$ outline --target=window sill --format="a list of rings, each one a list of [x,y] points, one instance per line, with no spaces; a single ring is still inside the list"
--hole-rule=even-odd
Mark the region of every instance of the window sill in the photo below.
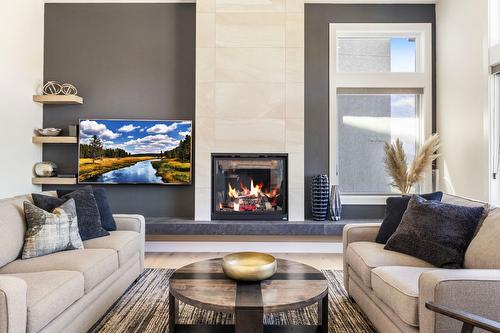
[[[344,205],[385,205],[387,198],[399,196],[397,194],[391,195],[363,195],[341,194],[341,203]]]

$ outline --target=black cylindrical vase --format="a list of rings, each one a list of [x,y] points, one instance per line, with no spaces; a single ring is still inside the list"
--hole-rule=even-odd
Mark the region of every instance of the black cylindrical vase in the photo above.
[[[329,196],[329,181],[327,175],[317,175],[312,177],[311,190],[311,199],[312,213],[313,219],[318,221],[322,221],[326,220],[328,214]]]

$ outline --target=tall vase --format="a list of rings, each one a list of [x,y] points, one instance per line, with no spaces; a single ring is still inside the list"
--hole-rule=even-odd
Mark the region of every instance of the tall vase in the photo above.
[[[331,186],[330,197],[329,205],[330,211],[330,216],[333,221],[337,221],[341,220],[342,207],[340,195],[339,186],[337,185],[333,185]]]
[[[328,175],[317,175],[312,177],[311,192],[311,199],[312,213],[313,219],[318,221],[322,221],[326,220],[328,213],[329,187]]]

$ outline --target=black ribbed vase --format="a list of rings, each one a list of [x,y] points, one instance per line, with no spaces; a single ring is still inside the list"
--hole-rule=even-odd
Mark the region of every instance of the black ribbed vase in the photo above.
[[[329,181],[327,175],[317,175],[312,177],[311,190],[311,199],[312,213],[313,219],[318,221],[322,221],[326,220],[328,212],[329,198]]]

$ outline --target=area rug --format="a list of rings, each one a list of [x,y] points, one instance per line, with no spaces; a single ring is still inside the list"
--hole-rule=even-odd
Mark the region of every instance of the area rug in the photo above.
[[[88,333],[149,333],[166,332],[168,316],[168,280],[174,269],[146,269],[141,276],[111,308]],[[356,304],[349,299],[342,283],[343,276],[342,271],[335,271],[325,270],[323,272],[328,280],[329,288],[329,333],[376,333],[375,329]],[[232,315],[198,309],[180,302],[179,307],[179,322],[186,324],[233,324],[234,320]],[[282,325],[286,324],[299,325],[313,325],[317,323],[317,306],[310,306],[303,309],[267,315],[264,319],[264,323]]]

